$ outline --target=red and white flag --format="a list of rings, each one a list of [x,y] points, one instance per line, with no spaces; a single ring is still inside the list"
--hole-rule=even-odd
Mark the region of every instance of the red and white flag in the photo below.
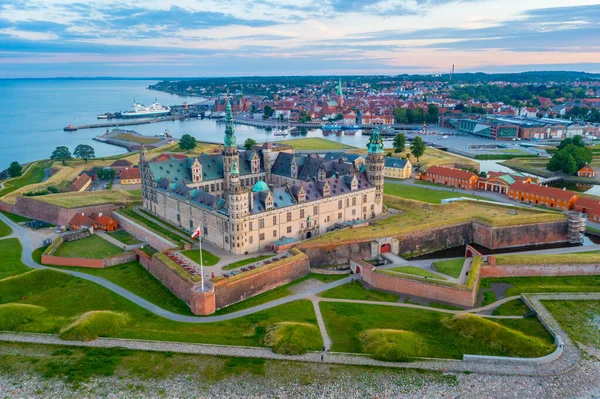
[[[191,236],[192,240],[193,239],[197,237],[200,236],[201,232],[200,227],[198,227],[193,233]]]

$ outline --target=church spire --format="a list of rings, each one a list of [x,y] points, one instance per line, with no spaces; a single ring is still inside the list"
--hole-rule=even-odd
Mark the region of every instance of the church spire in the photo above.
[[[230,101],[229,100],[229,96],[227,96],[226,115],[225,119],[226,123],[224,143],[225,147],[235,147],[237,146],[233,119]]]
[[[378,128],[373,129],[373,134],[369,142],[368,152],[374,154],[383,153],[384,149],[383,148],[383,141],[382,139]]]
[[[337,89],[337,96],[339,97],[343,97],[342,88],[341,78],[339,78]]]

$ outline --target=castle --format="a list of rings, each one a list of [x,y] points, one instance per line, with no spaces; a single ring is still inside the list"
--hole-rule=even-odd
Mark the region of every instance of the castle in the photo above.
[[[140,166],[142,181],[143,205],[146,210],[188,231],[192,231],[201,225],[202,239],[234,254],[243,254],[271,250],[273,243],[282,240],[289,241],[309,239],[347,222],[371,219],[382,212],[384,173],[383,143],[378,131],[374,132],[370,142],[366,163],[346,163],[344,159],[326,160],[316,155],[276,152],[269,142],[248,151],[240,151],[237,146],[231,107],[228,100],[226,110],[226,127],[222,154],[203,154],[197,157],[189,157],[162,155],[150,161],[144,147],[140,154]]]

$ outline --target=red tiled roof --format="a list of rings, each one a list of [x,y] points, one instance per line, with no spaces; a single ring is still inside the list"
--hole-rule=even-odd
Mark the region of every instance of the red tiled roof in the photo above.
[[[516,182],[509,187],[510,190],[522,191],[526,193],[534,194],[567,201],[571,199],[576,194],[569,190],[565,190],[558,188],[543,186],[535,184],[530,184],[522,182]]]
[[[94,220],[82,213],[78,213],[70,220],[69,224],[75,226],[83,226],[81,225],[93,226],[94,224]]]
[[[84,186],[92,181],[90,180],[92,180],[90,176],[84,173],[83,173],[74,181],[70,187],[71,192],[72,191],[78,191],[82,190]]]
[[[129,161],[124,159],[120,159],[113,162],[110,166],[113,167],[130,167],[134,164],[133,163]]]
[[[595,207],[600,204],[600,199],[595,198],[583,197],[579,197],[576,202],[574,206],[590,209]]]
[[[121,180],[126,179],[140,179],[140,169],[138,168],[128,168],[130,169],[126,169],[121,172],[120,177]]]
[[[431,166],[426,170],[426,174],[435,174],[447,177],[451,177],[462,180],[468,180],[476,175],[472,172],[466,171],[459,169],[447,167],[435,166]]]
[[[101,214],[95,213],[90,214],[90,218],[96,222],[101,225],[107,225],[112,222],[117,223],[111,217]]]

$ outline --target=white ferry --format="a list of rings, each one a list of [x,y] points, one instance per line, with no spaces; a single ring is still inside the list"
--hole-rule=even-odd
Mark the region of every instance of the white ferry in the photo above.
[[[132,106],[133,110],[125,111],[121,113],[122,117],[127,118],[164,116],[170,113],[170,106],[164,106],[155,101],[151,105],[147,106],[137,103],[136,104],[135,99]]]

